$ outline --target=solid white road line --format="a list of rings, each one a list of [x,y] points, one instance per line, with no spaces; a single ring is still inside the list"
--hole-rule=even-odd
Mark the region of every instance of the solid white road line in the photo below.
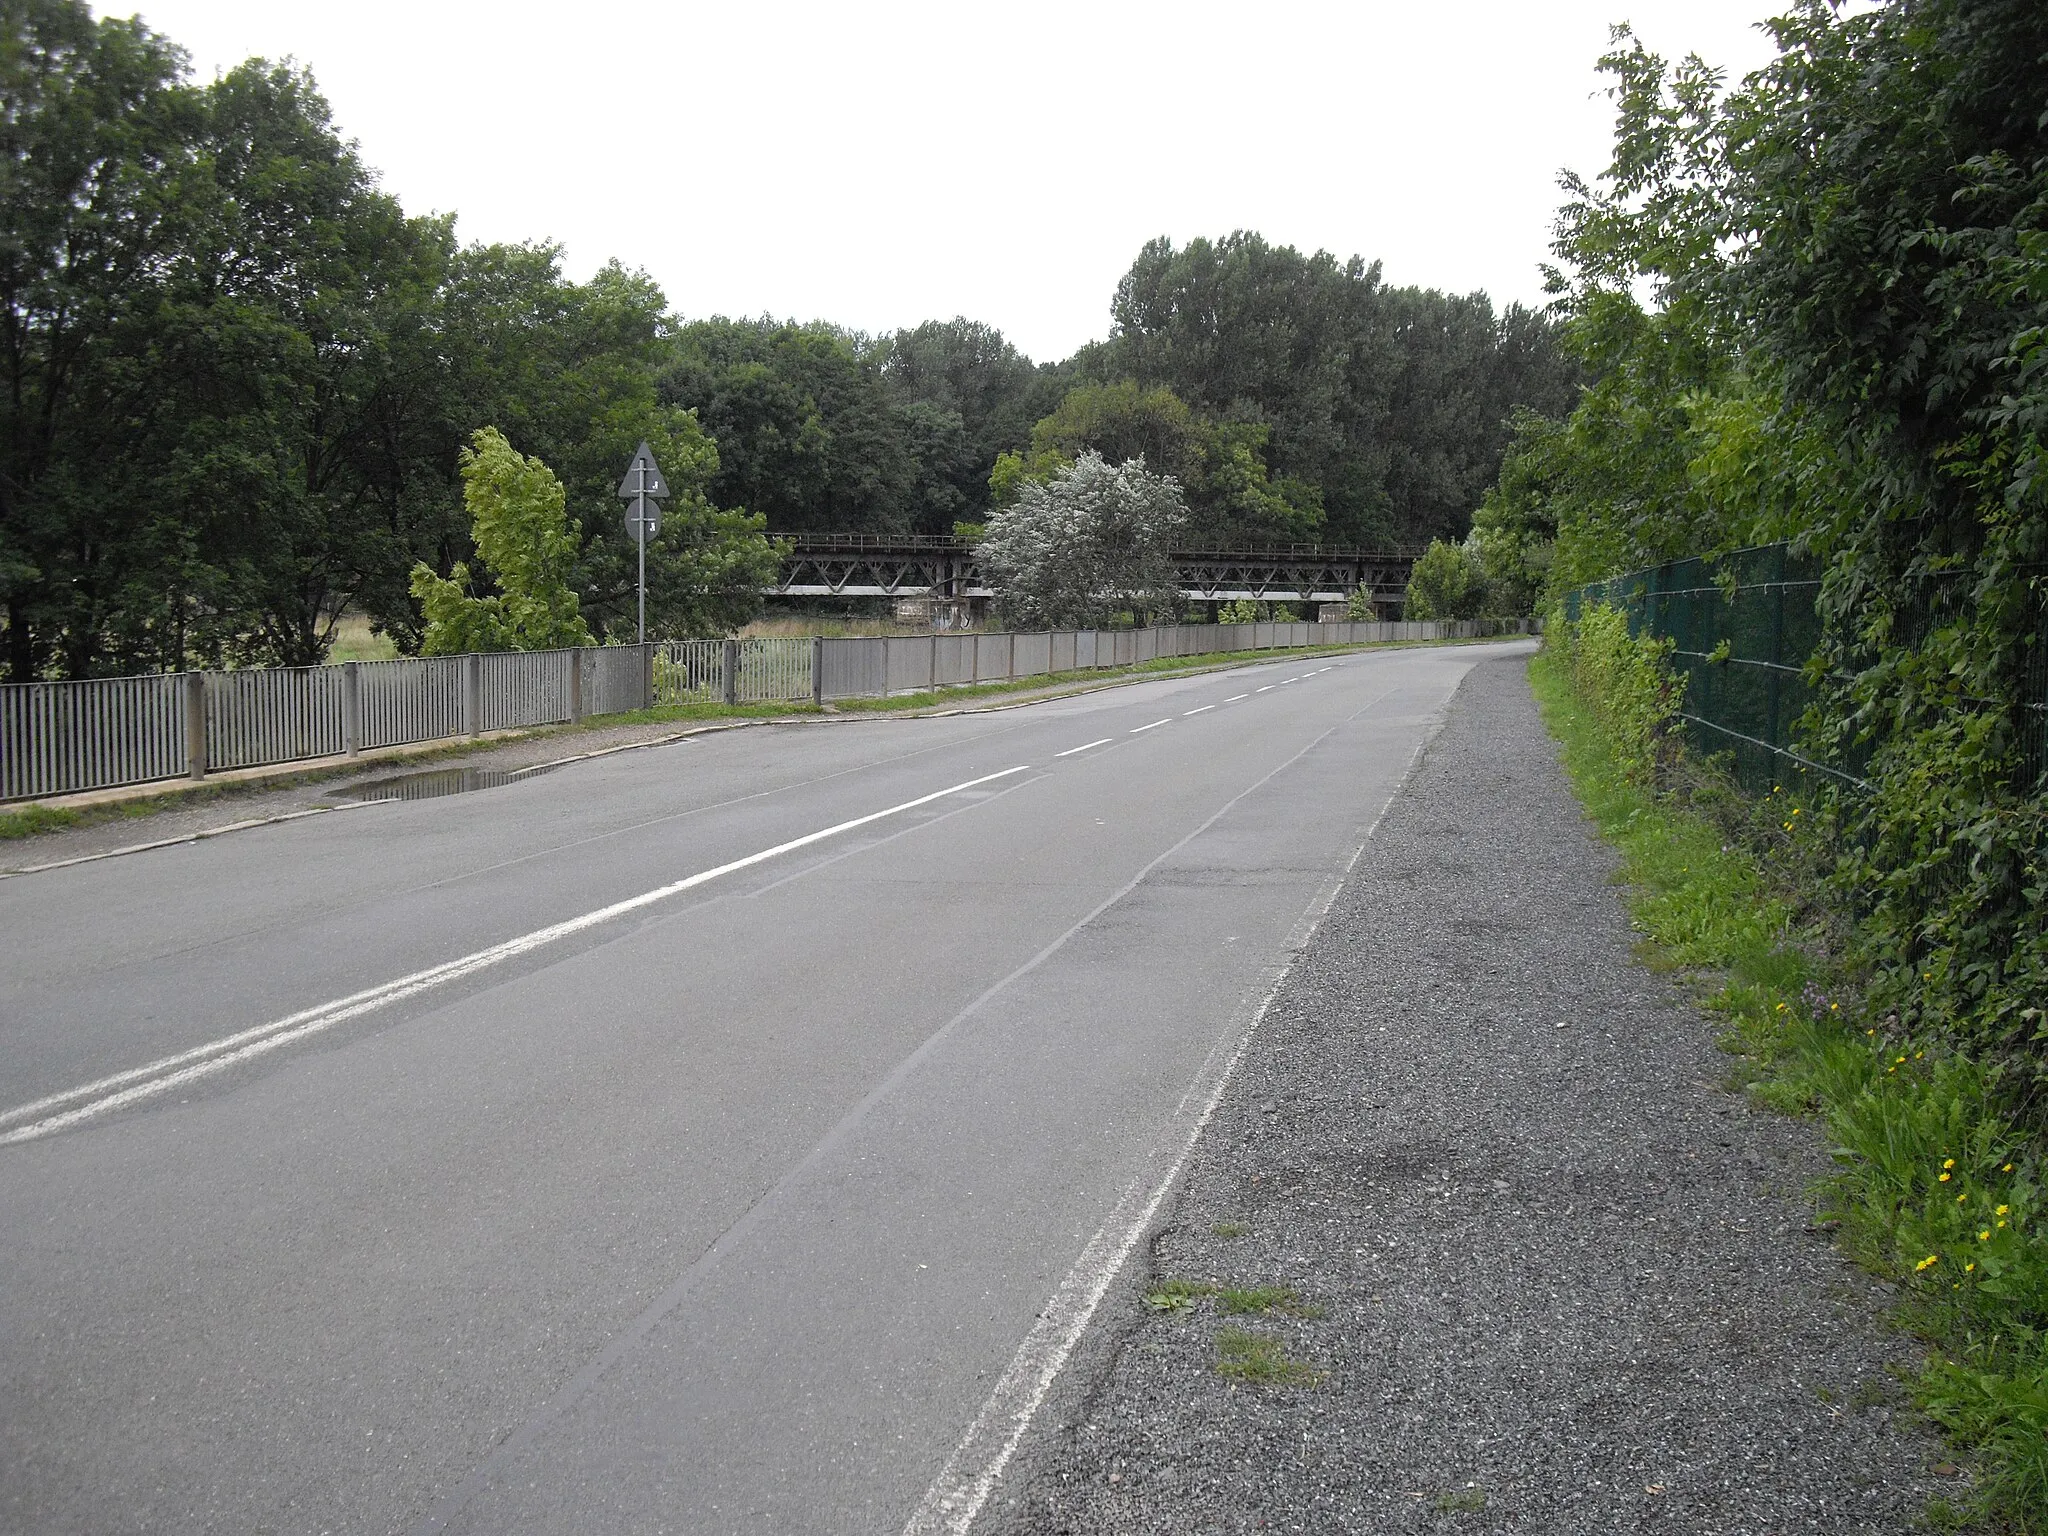
[[[1217,706],[1213,704],[1204,706],[1185,712],[1182,718],[1186,718],[1215,709]]]
[[[1112,1282],[1150,1226],[1230,1082],[1238,1064],[1296,958],[1307,945],[1413,770],[1432,731],[1416,746],[1401,777],[1341,867],[1330,875],[1281,945],[1284,958],[1266,969],[1254,999],[1237,1013],[1177,1107],[1153,1162],[1164,1171],[1134,1180],[1083,1251],[1025,1337],[999,1381],[906,1524],[902,1536],[966,1536],[1006,1468],[1056,1378],[1079,1341]],[[1328,731],[1282,768],[1322,743]]]
[[[720,1236],[630,1324],[613,1337],[519,1428],[502,1438],[413,1531],[412,1536],[441,1536],[471,1499],[640,1344],[690,1295],[698,1278],[747,1241],[755,1229],[775,1217],[778,1202],[840,1148],[876,1107],[888,1101],[939,1048],[993,999],[1044,963],[1132,894],[1159,868],[1228,815],[1236,806],[1316,748],[1338,727],[1334,726],[1231,799],[1187,835],[1161,853],[1045,948],[987,989],[908,1054],[820,1142]],[[990,1438],[1011,1428],[1006,1413],[1019,1389],[1031,1387],[1021,1350],[912,1518],[911,1530],[964,1531],[1014,1449],[1032,1412],[1072,1346],[1070,1339],[1056,1354],[997,1461],[983,1462]],[[1235,1046],[1226,1029],[1174,1111],[1170,1124],[1177,1126],[1193,1114],[1218,1065],[1235,1061]],[[1281,947],[1290,955],[1305,943],[1310,918],[1319,917],[1341,884],[1341,874],[1328,884],[1326,898],[1292,931]],[[1026,1350],[1054,1327],[1074,1320],[1071,1311],[1047,1312],[1027,1337]],[[976,1488],[971,1508],[955,1522],[962,1491]],[[1286,962],[1267,968],[1269,988],[1285,973]],[[1068,1298],[1076,1281],[1071,1271],[1054,1302]],[[1170,1133],[1155,1146],[1155,1154],[1180,1145]],[[1392,689],[1375,696],[1358,713],[1379,703]],[[1076,1338],[1088,1319],[1084,1312],[1074,1324]],[[1151,1187],[1142,1174],[1132,1188]]]
[[[388,1004],[402,1000],[736,872],[898,814],[1029,769],[1024,764],[955,785],[879,811],[845,821],[581,915],[415,973],[90,1083],[0,1113],[0,1124],[24,1119],[81,1099],[89,1101],[0,1134],[0,1146],[35,1139],[216,1072]]]
[[[1145,732],[1171,722],[1170,718],[1159,720],[1133,729],[1128,733],[1135,734]]]
[[[1054,754],[1055,758],[1078,754],[1107,743],[1114,738],[1103,738]]]

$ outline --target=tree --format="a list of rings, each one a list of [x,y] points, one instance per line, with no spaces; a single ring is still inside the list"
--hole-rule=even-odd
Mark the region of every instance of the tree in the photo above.
[[[155,304],[162,266],[179,247],[185,228],[198,100],[183,84],[184,57],[138,20],[95,20],[84,0],[20,0],[0,16],[0,300],[0,606],[8,674],[20,683],[54,670],[80,676],[103,669],[105,618],[132,585],[177,579],[189,551],[147,523],[147,476],[131,441],[131,421],[150,407],[150,381],[110,367]]]
[[[421,562],[413,568],[411,587],[427,618],[422,651],[428,655],[553,649],[592,644],[592,634],[579,612],[579,600],[571,584],[579,543],[577,526],[566,519],[563,484],[541,460],[520,455],[496,428],[480,428],[459,459],[465,498],[479,560],[499,591],[479,597],[467,563],[458,563],[446,579]]]
[[[824,530],[908,531],[917,510],[919,468],[912,449],[911,426],[855,337],[828,326],[717,318],[689,323],[676,331],[659,387],[662,403],[692,409],[719,446],[719,468],[708,490],[716,501],[764,515],[771,531]]]
[[[326,102],[304,72],[251,60],[208,85],[196,148],[205,180],[184,249],[170,266],[146,353],[135,361],[154,379],[159,403],[147,444],[161,465],[155,495],[160,515],[192,534],[205,567],[227,578],[213,588],[214,617],[233,624],[221,647],[230,659],[300,665],[321,661],[341,611],[401,582],[413,556],[408,529],[421,504],[447,495],[450,448],[441,398],[445,368],[431,319],[454,243],[446,220],[409,219],[335,132]]]
[[[1416,620],[1459,620],[1477,617],[1486,605],[1485,573],[1475,552],[1464,545],[1439,540],[1433,541],[1412,568],[1404,604],[1404,618]]]
[[[1501,613],[1518,617],[1537,613],[1547,597],[1558,532],[1558,501],[1571,470],[1562,424],[1526,411],[1515,417],[1515,436],[1504,459],[1497,485],[1488,491],[1475,515],[1471,543],[1478,553],[1492,601]]]
[[[1217,242],[1199,238],[1178,249],[1165,239],[1149,242],[1117,288],[1111,340],[1076,359],[1084,376],[1171,389],[1203,421],[1256,423],[1269,433],[1261,455],[1276,485],[1312,487],[1325,514],[1324,535],[1351,542],[1412,545],[1432,536],[1461,537],[1507,441],[1507,418],[1518,405],[1560,415],[1570,405],[1577,374],[1546,318],[1515,307],[1497,315],[1485,295],[1449,296],[1432,290],[1387,288],[1376,265],[1271,245],[1255,233],[1239,231]],[[1289,496],[1289,503],[1305,513],[1307,500]]]
[[[1265,455],[1270,430],[1256,422],[1202,419],[1171,390],[1126,379],[1111,383],[1083,383],[1069,390],[1055,410],[1032,426],[1030,450],[999,455],[989,481],[996,506],[1011,505],[1027,480],[1044,481],[1088,450],[1116,463],[1139,458],[1180,482],[1190,509],[1184,536],[1199,544],[1219,546],[1314,539],[1324,522],[1320,492],[1301,480],[1270,480]]]
[[[1032,629],[1099,626],[1126,610],[1139,617],[1177,612],[1180,597],[1170,552],[1187,516],[1180,489],[1173,477],[1151,474],[1139,459],[1112,468],[1101,455],[1089,449],[1044,482],[1027,482],[1014,505],[990,518],[979,552],[1005,622]]]
[[[874,353],[882,380],[905,411],[919,478],[913,521],[921,532],[944,532],[944,506],[953,505],[955,517],[978,522],[991,506],[990,477],[999,454],[1028,444],[1033,423],[1051,412],[1067,386],[1067,369],[1035,366],[993,328],[959,317],[900,330],[879,343]],[[927,412],[922,426],[916,412]]]

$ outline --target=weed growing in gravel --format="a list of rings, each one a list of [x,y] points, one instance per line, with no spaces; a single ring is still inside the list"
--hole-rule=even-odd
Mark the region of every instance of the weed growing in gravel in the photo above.
[[[1245,1223],[1233,1221],[1220,1221],[1213,1224],[1211,1230],[1213,1236],[1226,1239],[1233,1239],[1245,1235],[1249,1229]]]
[[[1434,1501],[1434,1508],[1440,1513],[1462,1513],[1483,1511],[1487,1506],[1487,1496],[1484,1490],[1474,1485],[1440,1494]]]
[[[1146,1304],[1157,1312],[1183,1312],[1189,1310],[1200,1300],[1215,1293],[1215,1286],[1199,1282],[1169,1278],[1145,1294]]]
[[[1224,1315],[1257,1315],[1273,1312],[1301,1318],[1322,1317],[1322,1308],[1304,1301],[1292,1287],[1283,1284],[1243,1288],[1225,1287],[1217,1291],[1218,1308]]]
[[[1677,968],[1707,973],[1720,983],[1707,1002],[1731,1026],[1725,1044],[1744,1059],[1735,1077],[1754,1100],[1783,1112],[1817,1115],[1827,1127],[1837,1168],[1821,1199],[1847,1253],[1900,1286],[1900,1321],[1934,1347],[1912,1388],[1915,1400],[1978,1465],[1971,1508],[1939,1510],[1942,1520],[1987,1517],[2004,1529],[2048,1530],[2048,1222],[2044,1222],[2041,1143],[2001,1111],[1996,1075],[1980,1062],[1905,1035],[1895,1015],[1865,1019],[1851,978],[1835,973],[1793,921],[1796,893],[1767,878],[1795,873],[1783,853],[1758,855],[1642,779],[1639,748],[1619,751],[1548,651],[1531,664],[1531,679],[1581,801],[1624,858],[1634,920],[1654,950]],[[1780,791],[1766,806],[1786,839],[1797,838],[1802,818]]]
[[[1305,1387],[1315,1385],[1324,1379],[1325,1373],[1286,1355],[1281,1339],[1234,1327],[1223,1327],[1216,1336],[1218,1355],[1217,1373],[1227,1379],[1260,1385]]]

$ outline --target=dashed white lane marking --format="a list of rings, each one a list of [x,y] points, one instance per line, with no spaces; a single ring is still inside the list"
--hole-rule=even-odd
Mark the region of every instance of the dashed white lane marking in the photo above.
[[[1236,702],[1244,699],[1250,696],[1249,694],[1242,694],[1228,697],[1222,702]]]
[[[1113,738],[1103,738],[1053,754],[1057,758],[1077,754],[1107,743]]]
[[[39,1138],[258,1056],[385,1005],[402,1000],[731,874],[895,815],[1028,770],[1022,764],[830,826],[609,905],[453,960],[53,1095],[0,1113],[0,1124],[36,1116],[66,1104],[76,1105],[0,1134],[0,1146]]]
[[[1269,691],[1279,685],[1266,685],[1254,690],[1255,693]]]
[[[1182,718],[1186,718],[1215,709],[1217,706],[1213,704],[1204,706],[1185,712]]]
[[[1129,734],[1138,734],[1158,727],[1171,722],[1170,718],[1156,721],[1132,729]]]

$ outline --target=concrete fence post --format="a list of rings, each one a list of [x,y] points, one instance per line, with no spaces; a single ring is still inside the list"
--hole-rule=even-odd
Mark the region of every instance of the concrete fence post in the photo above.
[[[810,644],[811,690],[811,701],[815,707],[822,707],[824,698],[823,659],[823,638],[813,637]]]
[[[466,734],[473,738],[480,737],[483,732],[483,712],[481,656],[475,653],[464,655],[464,724]]]
[[[735,637],[724,640],[723,661],[723,702],[729,706],[739,703],[739,681],[740,643]]]
[[[206,699],[205,676],[199,672],[189,672],[184,677],[185,743],[189,776],[195,780],[204,779],[207,769]]]
[[[584,687],[585,658],[583,649],[577,648],[570,651],[569,694],[568,705],[571,724],[581,724],[585,717]]]
[[[343,664],[342,681],[342,719],[344,748],[346,755],[352,758],[360,754],[363,738],[359,663],[351,661]]]

